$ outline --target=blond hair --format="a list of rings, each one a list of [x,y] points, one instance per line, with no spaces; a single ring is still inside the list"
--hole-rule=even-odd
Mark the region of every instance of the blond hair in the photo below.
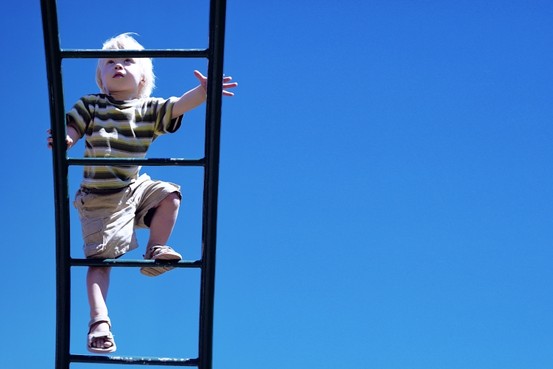
[[[136,58],[136,62],[140,64],[142,68],[144,84],[138,89],[139,97],[149,97],[151,94],[155,86],[155,75],[153,69],[152,58]],[[122,49],[125,50],[144,50],[144,47],[131,36],[134,33],[124,33],[106,40],[102,46],[102,50]],[[96,82],[102,93],[109,93],[104,88],[101,78],[101,64],[104,59],[99,59],[96,71]]]

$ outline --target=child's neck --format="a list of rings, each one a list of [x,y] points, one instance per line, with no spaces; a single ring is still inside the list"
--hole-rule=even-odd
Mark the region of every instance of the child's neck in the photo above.
[[[138,99],[138,97],[136,93],[130,93],[126,91],[117,91],[115,92],[109,92],[109,95],[114,99],[120,101],[124,101]]]

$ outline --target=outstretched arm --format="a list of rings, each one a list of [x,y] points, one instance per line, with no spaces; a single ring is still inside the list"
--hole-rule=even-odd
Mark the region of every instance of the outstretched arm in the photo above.
[[[199,80],[200,85],[193,89],[183,94],[173,106],[172,118],[178,117],[202,104],[206,100],[207,86],[207,77],[202,75],[199,71],[195,70],[194,75]],[[233,96],[234,92],[227,91],[227,89],[236,87],[239,84],[235,82],[231,82],[232,77],[226,75],[223,79],[223,95],[229,96]]]

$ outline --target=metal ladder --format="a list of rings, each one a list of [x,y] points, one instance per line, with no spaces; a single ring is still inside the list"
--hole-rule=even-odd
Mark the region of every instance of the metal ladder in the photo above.
[[[210,0],[209,29],[209,43],[207,49],[176,49],[166,50],[154,49],[138,51],[122,50],[64,50],[60,48],[56,0],[41,0],[41,4],[48,86],[52,136],[55,140],[52,149],[53,154],[56,242],[56,344],[55,369],[69,369],[71,363],[132,364],[136,365],[187,366],[208,369],[212,368],[215,266],[221,119],[222,90],[212,86],[222,86],[226,5],[226,0]],[[200,268],[200,295],[198,353],[198,358],[158,358],[79,355],[70,353],[71,268],[87,266],[134,267],[164,263],[144,260],[93,260],[72,258],[70,254],[70,240],[68,170],[70,165],[128,165],[131,161],[133,165],[150,166],[188,166],[203,167],[202,251],[200,260],[179,262],[171,265],[177,268]],[[208,62],[208,86],[206,108],[204,158],[198,159],[177,159],[173,158],[157,159],[128,159],[68,158],[65,143],[65,114],[61,66],[63,58],[102,58],[124,56],[128,57],[187,58],[205,58]]]

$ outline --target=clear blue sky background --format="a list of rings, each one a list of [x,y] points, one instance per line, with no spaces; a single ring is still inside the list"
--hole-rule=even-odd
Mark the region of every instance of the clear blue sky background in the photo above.
[[[225,72],[241,83],[236,96],[224,100],[222,138],[214,346],[214,369],[372,368],[393,369],[547,369],[553,367],[553,299],[552,295],[553,187],[552,165],[553,2],[542,0],[471,1],[467,0],[412,0],[278,1],[228,0]],[[41,369],[54,367],[55,326],[54,209],[51,153],[46,148],[46,130],[50,124],[39,0],[23,0],[4,4],[0,17],[3,121],[1,197],[3,235],[1,369]],[[181,269],[152,280],[140,275],[136,269],[115,269],[108,303],[120,356],[196,357],[199,273]],[[62,48],[99,48],[105,39],[132,30],[146,48],[206,48],[208,10],[207,1],[166,1],[98,2],[62,0],[58,1]],[[199,257],[201,172],[188,168],[145,168],[153,176],[182,184],[184,201],[171,244],[191,260]],[[202,153],[204,108],[186,115],[182,131],[157,141],[149,157],[198,157]],[[206,60],[155,60],[158,80],[155,96],[177,96],[196,85],[192,69],[206,70]],[[88,318],[83,268],[73,270],[71,352],[84,354]],[[65,104],[69,107],[80,95],[96,92],[93,60],[64,61]],[[82,257],[79,224],[72,209],[72,256]],[[78,186],[82,168],[72,168],[70,176],[71,197]],[[82,142],[69,155],[82,156]],[[143,248],[128,255],[132,259],[141,258]]]

